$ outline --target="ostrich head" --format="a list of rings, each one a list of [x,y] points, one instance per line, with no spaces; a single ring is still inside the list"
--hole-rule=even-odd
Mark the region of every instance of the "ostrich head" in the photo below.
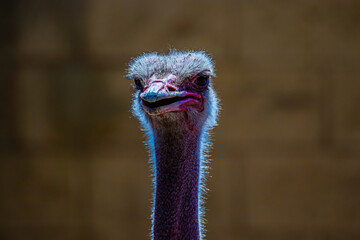
[[[213,64],[210,58],[203,52],[170,52],[170,55],[160,55],[156,53],[146,54],[134,59],[130,65],[129,72],[127,77],[134,80],[134,84],[137,91],[134,96],[133,109],[134,114],[138,117],[144,126],[150,125],[153,128],[163,127],[182,128],[186,125],[186,128],[191,130],[196,128],[200,129],[204,126],[212,127],[216,124],[216,120],[218,109],[218,101],[212,86],[211,78],[215,76]]]

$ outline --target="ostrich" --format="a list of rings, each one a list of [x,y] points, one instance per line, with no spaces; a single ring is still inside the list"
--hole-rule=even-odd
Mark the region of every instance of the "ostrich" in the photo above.
[[[155,53],[145,54],[134,59],[129,66],[127,78],[134,80],[135,91],[132,108],[133,113],[140,121],[147,136],[151,162],[153,167],[154,201],[152,220],[152,239],[157,240],[198,240],[204,238],[204,195],[206,191],[205,180],[208,167],[208,153],[211,146],[210,139],[210,130],[216,125],[219,107],[219,102],[212,85],[211,78],[215,76],[213,64],[208,55],[203,52],[184,52],[172,51],[167,55],[162,55]]]

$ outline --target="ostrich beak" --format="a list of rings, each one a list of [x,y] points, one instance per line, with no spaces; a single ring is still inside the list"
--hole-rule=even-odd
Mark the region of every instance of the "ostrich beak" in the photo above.
[[[157,80],[150,83],[144,90],[140,95],[140,102],[142,107],[145,111],[152,115],[158,115],[166,112],[187,111],[190,105],[195,105],[199,106],[198,109],[201,109],[202,98],[200,94],[186,91],[178,91],[177,87],[168,84],[164,81]]]

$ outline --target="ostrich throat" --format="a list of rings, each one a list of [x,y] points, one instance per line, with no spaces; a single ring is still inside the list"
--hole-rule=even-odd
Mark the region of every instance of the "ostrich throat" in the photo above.
[[[155,164],[156,181],[155,184],[155,204],[153,233],[156,240],[175,239],[200,239],[199,233],[200,229],[199,222],[199,200],[200,148],[201,126],[197,125],[189,125],[188,120],[184,113],[184,121],[173,121],[166,119],[158,121],[152,121],[152,127],[154,136]]]

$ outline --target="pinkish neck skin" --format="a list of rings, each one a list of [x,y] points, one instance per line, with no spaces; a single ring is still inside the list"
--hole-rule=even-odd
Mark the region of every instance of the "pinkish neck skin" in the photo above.
[[[200,130],[196,128],[190,130],[184,126],[165,127],[153,123],[154,134],[155,154],[155,203],[153,225],[153,240],[188,240],[200,240],[199,214],[198,209],[199,194],[200,134]]]

